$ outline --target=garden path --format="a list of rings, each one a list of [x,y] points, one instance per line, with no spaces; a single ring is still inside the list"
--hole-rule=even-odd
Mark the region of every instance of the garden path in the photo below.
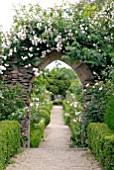
[[[45,132],[45,139],[41,144],[39,148],[27,149],[23,152],[12,159],[16,162],[15,163],[10,165],[5,169],[8,170],[101,170],[98,163],[90,153],[88,150],[69,148],[70,142],[70,136],[71,134],[69,129],[64,123],[62,119],[62,107],[60,106],[54,106],[52,110],[51,117],[51,122],[49,126],[47,126],[47,128]]]

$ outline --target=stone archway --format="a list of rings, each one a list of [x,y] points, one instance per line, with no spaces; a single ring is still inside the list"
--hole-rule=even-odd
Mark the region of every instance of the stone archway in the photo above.
[[[83,85],[84,85],[90,82],[90,83],[92,82],[94,77],[93,77],[92,73],[89,68],[89,67],[86,63],[82,62],[77,62],[79,63],[74,62],[72,63],[64,61],[66,63],[67,64],[77,73],[78,77]],[[47,56],[42,60],[40,65],[39,66],[39,70],[43,70],[47,65],[56,60],[60,60],[63,61],[61,58],[62,58],[62,57],[61,53],[54,51],[56,52],[53,52],[49,55]]]
[[[19,66],[16,61],[16,57],[14,60],[13,58],[12,64],[7,70],[4,75],[4,77],[7,83],[15,85],[18,82],[20,85],[24,90],[23,94],[22,96],[25,102],[28,107],[30,106],[29,93],[30,93],[32,88],[32,84],[34,80],[35,76],[33,72],[33,67],[26,68],[23,66]],[[79,63],[73,62],[75,63],[64,62],[67,64],[75,71],[78,76],[78,77],[81,82],[83,86],[84,87],[87,83],[91,84],[92,83],[94,78],[91,71],[86,63],[82,62],[77,62]],[[62,54],[58,52],[54,51],[49,55],[42,59],[41,58],[41,62],[38,67],[39,71],[43,70],[45,67],[53,61],[57,60],[61,60],[62,62]],[[30,134],[30,111],[28,111],[28,113],[26,116],[22,126],[23,126],[22,131],[23,136],[27,137],[28,139],[29,140],[25,143],[23,143],[24,148],[25,147],[29,147],[30,142],[29,138]]]

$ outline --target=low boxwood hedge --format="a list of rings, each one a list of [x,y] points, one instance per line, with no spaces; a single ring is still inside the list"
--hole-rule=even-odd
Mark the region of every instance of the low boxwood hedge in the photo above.
[[[91,123],[90,125],[89,123],[88,130],[88,145],[90,149],[91,149],[93,154],[95,154],[95,155],[97,159],[104,168],[104,170],[114,170],[114,133],[111,131],[110,130],[106,124],[100,123]]]
[[[0,170],[2,170],[3,169],[5,164],[8,162],[9,158],[15,154],[19,150],[21,145],[20,142],[20,126],[18,122],[16,121],[1,121],[0,124]]]
[[[39,147],[39,145],[44,136],[44,131],[47,125],[50,123],[51,111],[53,104],[53,102],[49,102],[48,104],[40,106],[38,109],[34,107],[33,108],[32,110],[31,108],[31,117],[30,132],[30,146],[33,148]]]
[[[112,93],[113,94],[109,96],[108,99],[106,107],[106,111],[104,115],[104,120],[106,124],[107,124],[110,129],[114,131],[114,94]]]
[[[41,141],[44,136],[45,124],[45,120],[43,119],[41,119],[39,123],[34,124],[34,127],[31,127],[30,136],[30,147],[34,148],[35,146],[35,148],[38,147]]]
[[[45,110],[40,110],[38,113],[40,119],[44,119],[45,123],[45,127],[46,126],[50,123],[50,112],[49,112]]]
[[[62,105],[63,103],[63,101],[61,100],[53,100],[53,104],[56,105]]]

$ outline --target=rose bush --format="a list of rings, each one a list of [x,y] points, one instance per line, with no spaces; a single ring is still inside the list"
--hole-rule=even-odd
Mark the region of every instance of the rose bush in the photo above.
[[[38,147],[40,143],[44,136],[44,131],[46,127],[50,122],[50,111],[52,108],[53,103],[51,101],[50,103],[51,93],[46,90],[45,83],[42,83],[41,79],[40,81],[40,76],[36,78],[33,83],[33,87],[32,91],[30,95],[31,102],[30,103],[30,113],[31,111],[30,120],[30,146],[33,147]]]
[[[82,91],[82,87],[78,80],[75,80],[74,82],[73,80],[69,89],[69,91],[67,91],[66,97],[64,101],[63,102],[63,108],[64,110],[63,115],[65,123],[66,124],[70,127],[72,134],[71,139],[73,143],[73,146],[77,147],[81,147],[84,146],[84,140],[83,136],[84,132],[83,133],[82,111],[82,105],[81,101]]]
[[[2,81],[0,81],[0,120],[4,120],[8,119],[9,116],[13,113],[17,111],[17,110],[22,108],[25,107],[25,104],[21,96],[22,94],[22,89],[18,86],[20,85],[16,85],[15,87],[11,85],[6,84]]]
[[[83,92],[83,100],[85,111],[85,130],[86,129],[89,123],[94,122],[104,122],[104,121],[110,124],[111,120],[113,120],[113,101],[114,103],[113,98],[114,90],[113,85],[114,87],[114,82],[113,78],[114,68],[112,67],[107,68],[102,74],[102,77],[101,79],[100,77],[97,78],[99,79],[92,84],[93,85],[87,84],[86,83],[85,88]],[[102,82],[102,78],[104,78],[106,79],[103,81]],[[90,99],[87,101],[86,97]],[[109,120],[110,118],[110,122]]]
[[[100,75],[100,68],[104,69],[106,66],[112,62],[114,63],[114,55],[113,51],[114,37],[114,3],[112,0],[108,0],[102,8],[98,8],[97,4],[84,4],[80,6],[73,4],[64,4],[59,7],[50,8],[47,10],[43,9],[38,5],[31,5],[27,8],[24,6],[19,7],[19,9],[16,9],[16,14],[14,17],[14,24],[9,34],[5,34],[3,39],[2,48],[3,52],[1,56],[1,75],[5,69],[11,64],[13,59],[16,58],[17,64],[22,65],[26,67],[38,67],[42,59],[43,58],[50,53],[55,50],[62,53],[64,60],[77,61],[77,62],[82,61],[87,62],[90,66],[92,70],[96,70]]]

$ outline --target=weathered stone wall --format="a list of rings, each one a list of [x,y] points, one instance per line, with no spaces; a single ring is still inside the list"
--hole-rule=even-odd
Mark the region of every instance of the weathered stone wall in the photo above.
[[[26,104],[26,106],[30,107],[29,93],[30,93],[32,88],[32,84],[34,80],[35,77],[33,71],[33,67],[27,68],[26,68],[23,66],[18,66],[16,62],[14,61],[12,61],[12,66],[8,68],[4,75],[4,77],[6,81],[8,84],[12,84],[14,85],[18,82],[20,86],[24,89],[22,96]],[[85,84],[90,83],[93,81],[93,76],[87,64],[82,62],[78,63],[78,64],[74,62],[75,63],[69,63],[65,62],[74,69],[78,76],[84,88]],[[53,61],[57,60],[61,60],[61,54],[57,52],[54,52],[47,56],[43,59],[42,59],[41,63],[38,68],[40,71],[42,70],[49,64]],[[30,139],[30,112],[28,112],[23,123],[23,125],[22,132],[23,136],[27,136],[28,138],[28,140],[25,144],[23,141],[23,146],[25,147],[29,147],[30,142],[29,137]]]
[[[29,95],[29,94],[31,90],[32,86],[31,84],[31,80],[34,76],[34,75],[31,68],[18,67],[15,65],[11,66],[13,67],[8,68],[6,72],[5,73],[4,77],[6,81],[9,84],[13,84],[14,86],[17,82],[23,89],[23,92],[22,97],[24,100],[29,111],[30,102]],[[28,113],[25,118],[25,119],[22,123],[22,134],[25,139],[26,135],[28,139],[28,141],[26,142],[23,141],[23,145],[24,147],[28,147],[29,146],[29,138],[28,138],[30,135],[30,123],[29,116],[30,118],[30,113],[28,110]]]

